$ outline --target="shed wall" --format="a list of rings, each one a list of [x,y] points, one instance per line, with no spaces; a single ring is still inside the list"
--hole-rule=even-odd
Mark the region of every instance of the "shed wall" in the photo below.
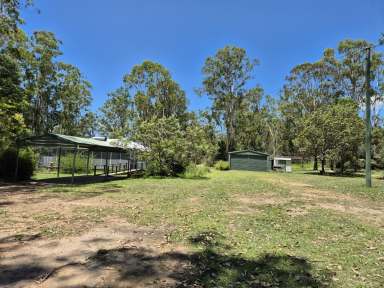
[[[266,155],[259,155],[247,153],[245,154],[231,154],[230,157],[230,168],[234,170],[240,170],[261,171],[270,171],[271,166],[270,157]]]

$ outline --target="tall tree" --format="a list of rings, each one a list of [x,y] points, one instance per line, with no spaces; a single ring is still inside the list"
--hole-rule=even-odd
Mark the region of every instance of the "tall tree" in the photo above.
[[[340,42],[338,46],[338,51],[341,57],[340,66],[341,82],[343,90],[346,96],[354,100],[360,105],[364,104],[365,90],[365,72],[366,50],[367,47],[372,46],[372,44],[364,40],[351,40],[347,39]],[[382,101],[382,95],[378,91],[380,84],[382,84],[383,62],[383,56],[380,52],[372,51],[371,69],[372,73],[371,75],[372,83],[376,83],[372,87],[374,90],[372,102],[373,106],[378,101]]]
[[[62,54],[60,50],[60,41],[58,41],[52,32],[38,31],[33,34],[31,41],[31,55],[27,72],[28,79],[27,90],[30,96],[30,101],[32,105],[31,113],[29,115],[32,132],[36,135],[51,132],[60,119],[57,111],[59,103],[57,95],[58,69],[58,65],[55,59]]]
[[[91,102],[91,85],[83,76],[78,68],[72,65],[63,63],[58,63],[58,71],[57,78],[58,80],[56,88],[56,95],[58,103],[58,125],[54,128],[62,134],[77,135],[81,135],[80,126],[83,116]]]
[[[32,5],[32,0],[2,0],[0,3],[0,48],[8,47],[18,41],[17,37],[20,32],[22,32],[19,27],[19,25],[24,23],[24,20],[20,16],[20,8],[26,6]]]
[[[139,122],[148,120],[154,117],[175,117],[181,120],[185,120],[187,100],[184,92],[177,83],[173,80],[169,71],[160,64],[149,61],[145,61],[140,65],[134,66],[131,72],[124,77],[124,82],[129,90],[130,93],[133,97],[135,105],[135,111]]]
[[[133,107],[134,103],[131,97],[127,88],[122,87],[109,94],[107,100],[100,109],[100,113],[98,119],[99,126],[99,130],[106,136],[114,138],[130,137],[133,129],[134,113]]]
[[[281,135],[284,142],[282,146],[289,150],[285,152],[295,154],[301,154],[301,152],[293,142],[295,135],[300,132],[300,125],[303,118],[313,113],[322,107],[333,103],[341,97],[342,93],[339,88],[338,82],[339,72],[339,65],[335,57],[333,49],[326,49],[321,59],[313,63],[306,63],[295,66],[291,71],[287,79],[287,83],[284,87],[280,102],[280,109],[283,123]],[[317,149],[313,149],[311,154],[314,158],[314,170],[317,170]]]
[[[253,70],[258,61],[249,58],[244,49],[231,46],[227,46],[217,51],[215,56],[207,58],[202,71],[204,75],[203,86],[199,93],[206,94],[213,101],[212,108],[212,112],[218,124],[224,126],[226,131],[226,154],[235,148],[235,138],[237,130],[237,124],[238,114],[246,96],[251,94],[247,86],[248,82],[252,77]]]
[[[8,1],[0,1],[0,150],[13,142],[20,136],[27,132],[26,126],[26,122],[24,118],[24,113],[27,109],[28,103],[23,85],[24,76],[22,64],[24,60],[24,56],[27,48],[27,38],[25,34],[18,26],[24,22],[20,17],[19,9],[25,5],[31,4],[31,1],[6,0]]]
[[[254,150],[263,151],[266,149],[266,135],[265,108],[261,103],[263,96],[264,92],[261,87],[256,87],[249,90],[241,105],[237,114],[237,126],[235,138],[236,145],[236,149],[250,149]]]
[[[6,146],[12,142],[25,131],[25,123],[23,113],[28,104],[26,100],[24,91],[21,87],[21,74],[19,68],[18,61],[8,53],[2,50],[0,53],[0,149]]]

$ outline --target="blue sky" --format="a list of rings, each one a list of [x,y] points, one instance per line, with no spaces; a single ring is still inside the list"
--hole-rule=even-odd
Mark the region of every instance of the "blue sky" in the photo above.
[[[207,56],[214,55],[217,50],[227,45],[234,45],[245,48],[249,56],[260,60],[260,64],[255,70],[253,84],[260,84],[268,94],[277,97],[292,66],[308,61],[314,61],[321,57],[324,48],[335,47],[340,40],[348,38],[355,39],[364,39],[375,42],[384,30],[384,0],[378,0],[252,0],[66,0],[34,0],[35,6],[22,12],[26,21],[25,30],[29,32],[37,30],[46,30],[54,32],[63,43],[61,60],[76,65],[93,85],[93,99],[92,110],[96,110],[107,99],[107,93],[119,87],[122,83],[123,75],[129,72],[134,65],[146,60],[159,62],[169,69],[173,77],[186,92],[189,100],[189,108],[193,110],[202,109],[209,105],[209,99],[195,95],[194,89],[200,87],[202,78],[201,69]]]

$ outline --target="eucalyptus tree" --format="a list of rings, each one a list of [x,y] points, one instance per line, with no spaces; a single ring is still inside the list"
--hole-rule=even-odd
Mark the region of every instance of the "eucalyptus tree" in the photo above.
[[[20,9],[23,7],[32,5],[32,0],[2,0],[0,3],[0,49],[12,45],[20,39],[17,39],[19,35],[22,30],[18,27],[25,22],[20,16]]]
[[[81,117],[79,125],[79,132],[80,136],[87,137],[92,137],[96,136],[97,128],[97,118],[95,113],[91,111],[86,111],[82,117]]]
[[[226,153],[236,148],[235,138],[237,131],[239,113],[246,97],[252,95],[251,91],[247,88],[252,76],[254,68],[259,62],[255,59],[250,59],[247,55],[245,49],[232,46],[227,46],[218,50],[215,55],[207,58],[202,70],[204,76],[202,88],[199,90],[200,94],[206,94],[212,101],[212,113],[215,117],[217,124],[225,128],[226,138]]]
[[[27,132],[26,123],[24,116],[24,111],[27,110],[28,103],[23,85],[24,73],[22,64],[24,60],[24,56],[27,48],[27,35],[18,27],[24,22],[20,15],[19,10],[22,6],[30,4],[30,1],[25,1],[10,0],[6,1],[0,1],[0,151],[13,142],[19,136]]]
[[[120,138],[127,137],[131,136],[133,128],[134,122],[134,102],[128,91],[127,87],[121,87],[116,90],[110,93],[107,100],[99,110],[98,121],[98,129],[106,136],[114,138]]]
[[[84,115],[87,111],[87,109],[91,103],[91,84],[84,77],[78,68],[70,64],[63,63],[59,62],[58,65],[57,81],[55,91],[58,103],[58,125],[54,128],[63,134],[76,135],[81,135],[80,124]]]
[[[364,123],[358,114],[358,108],[357,104],[349,100],[342,100],[337,103],[330,105],[325,105],[318,109],[314,112],[306,115],[300,125],[300,130],[295,140],[296,145],[300,146],[307,154],[319,156],[321,161],[321,173],[325,173],[325,163],[326,159],[334,160],[339,163],[341,172],[344,172],[344,163],[349,159],[356,160],[357,151],[363,140]]]
[[[124,76],[124,82],[133,98],[135,106],[135,113],[139,122],[148,120],[154,117],[175,117],[180,120],[185,121],[187,100],[184,92],[177,83],[173,80],[169,71],[160,64],[149,61],[144,61],[142,64],[134,66],[130,73]]]
[[[338,66],[337,62],[334,56],[334,52],[330,49],[325,50],[323,58],[317,62],[311,63],[307,62],[296,66],[291,70],[290,74],[287,78],[287,83],[284,88],[283,102],[291,103],[296,105],[298,113],[302,116],[315,111],[322,106],[333,103],[339,98],[341,93],[338,86]]]
[[[61,42],[57,39],[53,33],[44,31],[38,31],[33,33],[31,40],[31,50],[26,73],[27,77],[27,83],[26,88],[30,98],[31,107],[28,120],[33,134],[41,134],[51,132],[60,119],[57,111],[59,106],[59,101],[57,93],[58,73],[58,64],[55,59],[61,55],[60,46]]]
[[[28,104],[26,100],[24,91],[21,86],[22,77],[17,60],[8,53],[2,50],[0,53],[0,149],[6,146],[16,139],[19,135],[25,132],[25,123],[23,113]]]
[[[366,48],[374,45],[364,40],[348,40],[350,39],[339,42],[338,49],[341,58],[340,62],[341,66],[342,88],[346,96],[354,100],[360,105],[364,104],[365,94],[365,78]],[[373,94],[372,104],[374,104],[378,101],[382,100],[382,96],[378,92],[379,86],[382,85],[383,63],[383,54],[373,50],[371,64],[371,69],[372,73],[371,75],[372,83],[376,83],[371,87],[375,90]]]
[[[287,78],[287,82],[283,89],[280,102],[280,110],[283,123],[282,128],[282,139],[286,142],[282,145],[289,149],[288,153],[302,154],[298,146],[293,143],[295,135],[300,132],[300,123],[304,117],[313,113],[325,105],[334,103],[343,96],[340,90],[339,79],[339,64],[335,57],[333,49],[325,49],[322,59],[313,63],[308,62],[294,67]],[[314,158],[314,169],[317,170],[317,161],[316,148],[311,153]],[[311,140],[316,141],[315,137]]]
[[[266,139],[268,133],[265,119],[266,115],[266,109],[261,103],[264,93],[263,89],[260,87],[256,87],[249,90],[246,96],[242,102],[236,115],[237,119],[236,136],[235,134],[236,149],[250,149],[264,151],[268,145]]]

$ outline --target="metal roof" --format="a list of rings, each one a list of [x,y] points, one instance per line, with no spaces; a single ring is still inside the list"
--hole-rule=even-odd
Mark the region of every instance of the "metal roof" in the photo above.
[[[240,150],[238,151],[233,151],[228,153],[231,154],[235,154],[248,153],[246,152],[251,153],[261,155],[269,156],[269,154],[257,151],[251,150]]]
[[[293,160],[289,157],[281,156],[277,156],[272,159],[277,160],[286,160],[288,161]]]
[[[129,150],[139,149],[135,147],[124,146],[119,143],[115,143],[108,141],[97,140],[92,138],[81,137],[50,133],[45,135],[26,138],[21,141],[21,144],[25,146],[31,145],[36,146],[57,147],[80,148],[89,149],[90,151],[113,152],[121,152]]]

